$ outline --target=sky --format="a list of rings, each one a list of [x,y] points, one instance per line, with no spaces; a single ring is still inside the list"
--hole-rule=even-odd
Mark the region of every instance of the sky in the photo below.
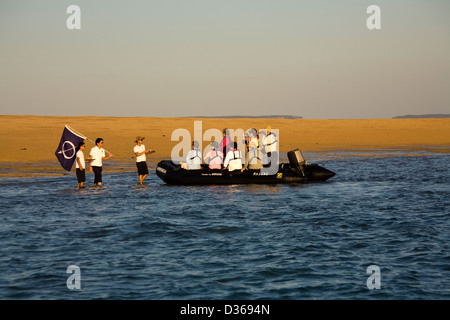
[[[0,8],[0,115],[105,116],[153,116],[157,117],[293,115],[317,119],[389,118],[400,115],[450,113],[450,1],[446,0],[217,0],[69,0],[1,0]],[[379,5],[381,30],[370,30],[365,23],[372,15],[366,11],[370,5]],[[80,6],[80,29],[70,30],[65,22],[72,17],[66,10],[71,5]]]

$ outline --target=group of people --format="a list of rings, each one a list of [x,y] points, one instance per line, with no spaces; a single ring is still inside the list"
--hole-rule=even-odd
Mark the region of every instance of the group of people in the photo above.
[[[101,186],[102,184],[102,170],[103,160],[109,159],[114,155],[110,152],[107,158],[106,153],[103,147],[103,142],[104,142],[102,138],[96,138],[96,146],[91,149],[90,154],[88,159],[85,159],[84,154],[85,146],[85,142],[80,142],[76,156],[76,174],[78,182],[77,188],[83,188],[85,180],[85,163],[89,161],[89,170],[94,173],[94,184]]]
[[[78,150],[76,154],[76,174],[78,182],[77,188],[84,188],[86,162],[89,162],[89,170],[94,173],[94,185],[101,186],[102,184],[102,171],[103,161],[111,158],[113,154],[108,152],[108,156],[106,156],[106,150],[102,148],[104,142],[102,138],[97,138],[95,142],[96,145],[90,151],[89,158],[85,159],[84,154],[85,146],[85,142],[80,142]],[[136,144],[133,150],[136,157],[136,162],[139,178],[139,183],[141,186],[149,174],[146,162],[146,155],[156,151],[152,149],[146,149],[143,143],[145,137],[137,136],[135,142]]]
[[[260,147],[259,135],[256,129],[250,129],[244,135],[244,141],[246,150],[244,162],[243,160],[242,153],[238,148],[238,143],[231,140],[227,127],[222,132],[223,138],[220,145],[214,140],[210,145],[211,149],[203,158],[203,159],[210,169],[220,169],[232,171],[237,170],[243,171],[248,169],[253,170],[261,169],[265,161],[262,156],[265,156],[265,159],[273,159],[278,160],[278,141],[276,136],[272,131],[270,125],[266,129],[266,134],[263,139]],[[186,162],[180,162],[182,168],[188,170],[196,170],[201,169],[202,160],[202,154],[199,148],[199,142],[193,141],[189,152],[186,157]]]
[[[229,130],[225,128],[222,133],[223,137],[220,145],[215,141],[212,142],[210,151],[203,157],[203,159],[210,169],[220,169],[232,171],[237,170],[243,171],[248,169],[253,170],[262,168],[264,163],[261,155],[264,155],[266,159],[274,159],[278,162],[277,145],[278,141],[276,135],[271,131],[271,127],[268,126],[260,147],[259,135],[256,129],[251,129],[246,132],[244,136],[244,141],[246,150],[244,162],[243,160],[242,153],[238,148],[238,143],[232,141],[229,134]],[[103,147],[104,142],[102,138],[96,138],[95,145],[90,151],[89,158],[84,158],[85,142],[80,142],[76,156],[76,174],[78,182],[77,188],[84,188],[86,162],[89,162],[89,171],[94,173],[94,185],[102,186],[102,171],[103,161],[112,158],[113,154],[108,152],[108,156],[106,156],[107,151]],[[135,142],[136,144],[133,150],[136,157],[136,164],[139,177],[139,183],[141,186],[149,174],[145,156],[156,151],[152,149],[146,149],[143,143],[145,137],[137,136]],[[185,162],[180,163],[182,168],[188,170],[196,170],[201,169],[202,160],[202,153],[199,149],[199,142],[193,141]]]

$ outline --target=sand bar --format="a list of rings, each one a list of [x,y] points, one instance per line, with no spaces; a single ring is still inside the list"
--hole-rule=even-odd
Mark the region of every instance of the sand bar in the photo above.
[[[246,130],[250,128],[264,129],[268,125],[279,130],[280,152],[284,153],[297,148],[305,152],[320,152],[358,150],[365,151],[369,155],[371,150],[426,150],[431,152],[450,153],[450,118],[432,119],[351,119],[333,120],[311,119],[274,119],[254,118],[250,119],[238,118],[231,119],[217,118],[168,118],[146,117],[98,117],[90,116],[80,117],[0,115],[0,176],[20,176],[30,172],[45,174],[65,174],[54,154],[59,143],[64,126],[69,125],[93,140],[100,136],[105,140],[104,148],[114,154],[114,166],[108,166],[108,170],[134,170],[134,156],[132,151],[136,135],[146,136],[144,142],[146,147],[158,150],[148,158],[153,164],[160,159],[169,159],[172,149],[180,141],[170,141],[173,131],[180,128],[187,129],[194,137],[194,121],[202,121],[202,133],[209,129],[218,129],[229,128]],[[87,141],[86,156],[93,144]],[[204,142],[204,148],[208,142]]]

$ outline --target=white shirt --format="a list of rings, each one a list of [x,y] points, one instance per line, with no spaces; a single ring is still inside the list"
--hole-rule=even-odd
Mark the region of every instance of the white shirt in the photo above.
[[[145,151],[146,150],[144,144],[139,145],[141,146],[137,145],[134,148],[134,153],[140,153]],[[145,153],[139,156],[136,156],[136,162],[141,162],[146,161],[146,155]]]
[[[100,148],[100,149],[96,146],[92,148],[90,152],[90,157],[94,159],[93,160],[91,163],[91,166],[96,166],[101,167],[103,158],[103,157],[107,156],[105,154],[105,152],[103,148]]]
[[[271,132],[271,133],[264,138],[264,142],[263,143],[266,148],[266,152],[274,152],[278,151],[277,138],[275,134]]]
[[[186,162],[189,170],[196,170],[201,169],[202,158],[201,157],[201,153],[198,149],[194,149],[189,151],[186,158]]]
[[[241,170],[242,168],[242,159],[241,152],[239,151],[229,151],[226,156],[224,163],[224,167],[226,168],[229,164],[229,166],[228,170],[230,171],[237,170]]]
[[[80,167],[77,160],[75,161],[76,163],[76,168],[79,169],[84,170],[85,168],[85,159],[83,151],[79,150],[76,155],[76,158],[79,158],[79,160],[81,164],[81,169]]]

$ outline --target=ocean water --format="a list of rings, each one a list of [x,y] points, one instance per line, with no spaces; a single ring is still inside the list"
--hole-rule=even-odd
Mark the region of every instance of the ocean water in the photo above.
[[[0,299],[273,299],[292,300],[315,299],[450,299],[450,155],[375,157],[340,156],[320,158],[318,163],[338,174],[325,183],[279,185],[191,186],[171,186],[164,184],[152,171],[144,187],[137,186],[137,173],[105,173],[103,188],[88,187],[94,178],[88,173],[85,190],[76,190],[76,175],[32,178],[5,178],[0,180]],[[79,268],[79,279],[73,280],[67,271],[72,264]],[[379,270],[372,275],[368,266],[376,266]],[[80,285],[80,289],[70,289],[67,283]]]

